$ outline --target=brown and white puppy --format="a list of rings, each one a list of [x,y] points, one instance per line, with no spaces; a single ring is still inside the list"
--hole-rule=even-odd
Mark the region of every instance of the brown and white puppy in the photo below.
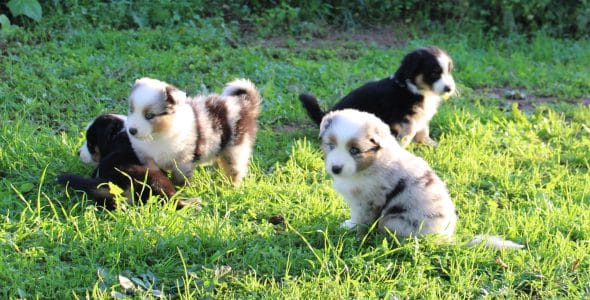
[[[389,126],[391,133],[397,137],[404,148],[412,141],[430,145],[436,145],[435,141],[430,138],[429,122],[437,111],[442,99],[446,99],[455,93],[455,83],[451,73],[453,66],[453,62],[450,56],[443,50],[437,47],[417,48],[403,57],[400,66],[394,74],[378,81],[373,81],[353,90],[332,107],[330,111],[346,109],[355,109],[374,114]],[[299,98],[308,114],[316,124],[320,124],[322,118],[326,113],[320,107],[317,99],[312,94],[301,94]]]
[[[246,79],[237,79],[227,84],[221,94],[200,95],[192,98],[187,97],[186,93],[165,82],[149,78],[137,79],[129,97],[129,111],[126,125],[133,148],[142,162],[152,159],[161,169],[172,171],[173,181],[178,184],[184,183],[186,178],[190,178],[196,164],[210,163],[217,161],[225,173],[235,185],[239,185],[246,174],[249,160],[255,140],[257,128],[256,120],[259,113],[260,95],[253,83]]]
[[[400,238],[430,234],[438,235],[450,240],[454,235],[457,219],[455,206],[444,183],[424,160],[403,149],[389,132],[389,127],[373,114],[350,109],[329,112],[323,119],[320,126],[320,134],[327,172],[333,177],[333,186],[344,198],[350,209],[351,218],[343,223],[343,227],[351,228],[356,226],[360,235],[366,233],[368,227],[377,222],[378,230],[391,232]],[[522,248],[522,246],[496,237],[479,236],[478,238],[493,248]]]

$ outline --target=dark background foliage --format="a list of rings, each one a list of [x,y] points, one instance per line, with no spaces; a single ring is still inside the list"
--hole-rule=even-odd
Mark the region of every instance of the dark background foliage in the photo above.
[[[386,25],[410,25],[414,28],[434,29],[441,26],[450,26],[473,30],[481,30],[491,34],[502,35],[543,31],[550,35],[564,37],[583,37],[588,35],[588,26],[590,22],[590,4],[588,0],[567,0],[561,1],[539,0],[526,1],[520,0],[498,0],[484,1],[464,0],[420,1],[394,0],[390,1],[374,0],[357,0],[353,1],[333,0],[328,1],[296,0],[283,1],[269,0],[206,0],[158,0],[150,1],[144,0],[134,1],[52,0],[42,2],[44,21],[56,25],[75,27],[85,25],[123,29],[151,26],[168,26],[197,23],[204,19],[216,18],[225,24],[232,25],[243,31],[249,31],[262,36],[270,36],[284,33],[318,35],[326,34],[326,28],[353,29]],[[11,17],[13,24],[28,25],[34,23],[23,16]],[[10,15],[5,5],[0,4],[0,14]]]

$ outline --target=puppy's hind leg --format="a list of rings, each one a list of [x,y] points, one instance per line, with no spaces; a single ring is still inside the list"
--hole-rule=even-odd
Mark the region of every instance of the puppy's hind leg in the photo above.
[[[234,186],[239,186],[247,173],[249,160],[252,150],[250,145],[241,145],[230,147],[223,152],[220,156],[218,161],[219,165],[222,169],[225,175],[230,178]]]
[[[411,236],[415,236],[419,234],[420,227],[418,226],[420,225],[417,221],[413,221],[409,219],[405,216],[401,214],[391,214],[383,216],[379,221],[378,226],[380,231],[384,232],[389,231],[395,234],[399,238],[405,238]]]
[[[179,186],[183,186],[187,184],[189,179],[192,177],[193,172],[194,168],[194,164],[175,164],[171,169],[172,181],[175,185]],[[152,167],[149,168],[153,168],[153,165]]]

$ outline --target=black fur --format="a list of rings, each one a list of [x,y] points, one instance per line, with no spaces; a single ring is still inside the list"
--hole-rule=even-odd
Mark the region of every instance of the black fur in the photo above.
[[[396,197],[405,190],[406,186],[406,184],[405,179],[401,178],[395,186],[394,189],[389,192],[386,196],[386,201],[384,205],[384,207],[387,207],[391,201],[393,199]]]
[[[415,114],[415,108],[422,105],[424,97],[409,90],[406,81],[416,85],[415,79],[419,74],[423,75],[424,82],[430,86],[440,78],[441,68],[436,58],[445,52],[435,47],[415,49],[404,57],[399,68],[394,75],[377,81],[370,82],[352,91],[329,110],[334,111],[349,108],[367,112],[374,114],[391,127],[393,135],[397,135],[393,125],[409,121],[408,116]],[[300,94],[299,98],[311,119],[319,125],[323,117],[328,111],[323,111],[319,105],[318,101],[312,94]],[[453,67],[451,63],[449,70]]]
[[[125,191],[133,188],[136,197],[144,202],[148,199],[151,192],[168,199],[176,193],[175,187],[161,170],[150,168],[142,164],[132,148],[129,137],[124,129],[124,120],[110,114],[105,114],[96,118],[86,132],[87,147],[91,153],[99,158],[98,166],[93,172],[91,178],[71,173],[65,173],[58,176],[57,181],[74,189],[84,191],[99,205],[111,210],[116,208],[116,203],[114,195],[110,193],[106,183],[112,182]],[[183,206],[183,202],[179,202],[179,209]]]

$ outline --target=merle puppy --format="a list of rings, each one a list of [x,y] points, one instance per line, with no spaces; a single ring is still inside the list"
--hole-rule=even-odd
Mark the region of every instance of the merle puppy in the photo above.
[[[455,91],[455,83],[451,74],[453,63],[449,55],[442,49],[435,47],[428,47],[415,49],[404,57],[398,70],[392,75],[386,78],[368,83],[352,91],[329,110],[333,111],[349,108],[371,113],[375,115],[388,125],[392,134],[397,137],[404,148],[413,140],[418,143],[437,145],[429,136],[429,123],[443,99],[448,99]],[[299,97],[308,114],[315,123],[319,125],[326,112],[321,109],[316,98],[312,95],[303,93]]]
[[[106,184],[112,182],[125,191],[126,198],[130,199],[132,190],[136,197],[143,202],[147,201],[151,193],[162,196],[167,200],[176,193],[175,187],[165,174],[156,166],[142,165],[133,149],[124,125],[126,117],[121,115],[111,114],[105,114],[98,117],[86,128],[86,141],[79,151],[80,158],[83,162],[97,166],[93,173],[91,178],[71,173],[65,173],[58,176],[57,181],[61,184],[86,192],[97,204],[109,210],[115,209],[117,205],[113,195]],[[178,208],[185,206],[187,202],[179,201]]]

